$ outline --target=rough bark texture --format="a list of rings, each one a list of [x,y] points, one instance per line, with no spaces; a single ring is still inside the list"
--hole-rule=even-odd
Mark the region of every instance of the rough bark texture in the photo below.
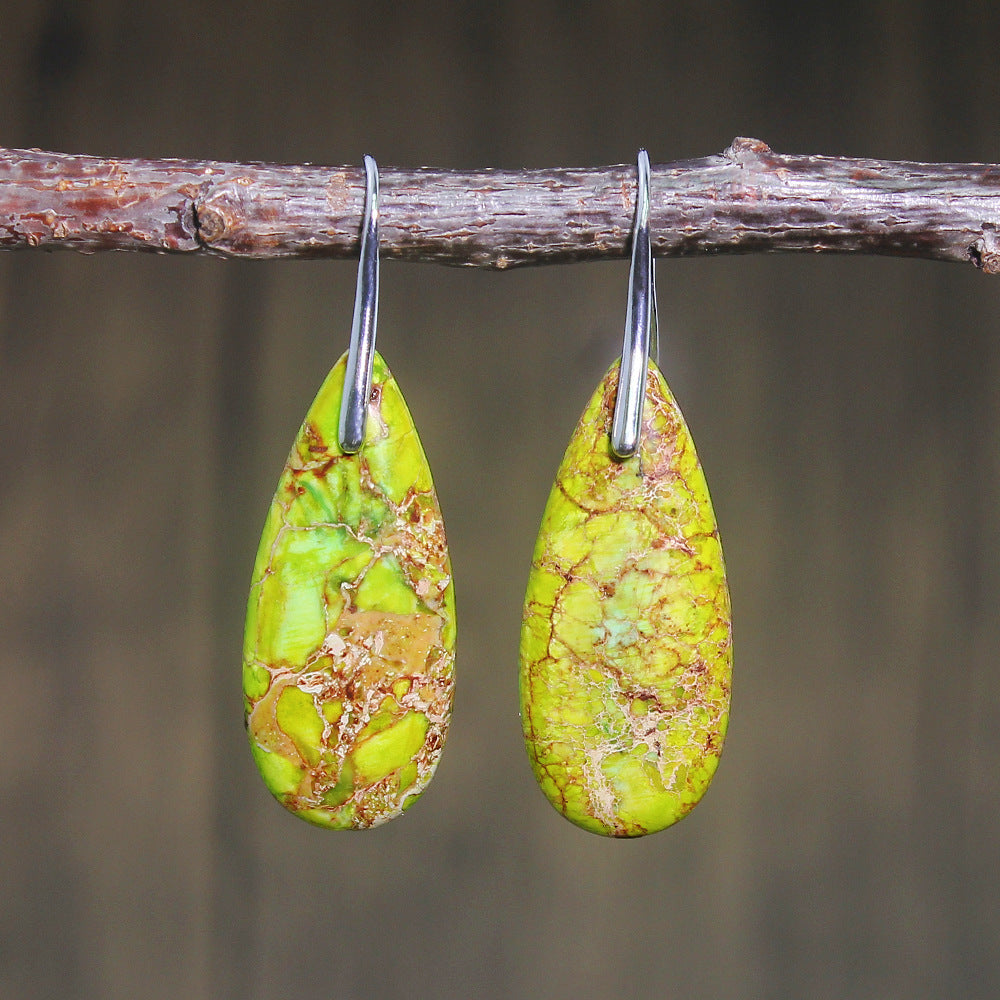
[[[653,251],[659,257],[758,251],[860,252],[970,262],[990,274],[1000,271],[1000,165],[919,163],[776,154],[759,140],[738,138],[723,154],[653,167],[651,179]],[[202,253],[252,258],[356,255],[364,185],[363,168],[176,160],[119,160],[27,150],[0,150],[0,249],[63,248],[87,253],[107,249]],[[634,167],[622,165],[600,168],[460,172],[426,169],[381,171],[382,249],[384,256],[405,260],[493,268],[620,257],[625,254],[633,209]]]

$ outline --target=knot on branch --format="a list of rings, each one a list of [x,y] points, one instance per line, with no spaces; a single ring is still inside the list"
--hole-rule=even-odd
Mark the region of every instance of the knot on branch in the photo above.
[[[236,227],[237,221],[242,215],[237,205],[233,204],[226,191],[220,191],[210,195],[196,198],[192,206],[198,240],[208,248],[220,242]]]
[[[772,152],[769,146],[764,142],[758,139],[746,137],[736,137],[728,148],[724,151],[723,156],[735,165],[743,165],[748,161],[758,161]]]
[[[983,234],[969,249],[969,255],[973,262],[986,274],[1000,274],[1000,240],[995,229],[987,224],[984,228]]]
[[[223,213],[213,207],[195,202],[193,206],[193,210],[197,237],[203,243],[209,245],[218,240],[224,235],[227,229],[227,224]]]

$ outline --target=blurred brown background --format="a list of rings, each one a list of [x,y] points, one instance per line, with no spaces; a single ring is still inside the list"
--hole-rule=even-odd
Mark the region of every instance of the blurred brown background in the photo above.
[[[626,262],[493,274],[389,263],[383,268],[380,341],[423,434],[449,530],[459,600],[459,682],[452,734],[434,784],[406,818],[364,835],[311,829],[276,806],[255,774],[241,725],[239,666],[244,598],[262,519],[294,432],[326,371],[347,344],[356,272],[351,262],[234,263],[200,259],[25,253],[0,259],[0,998],[551,998],[685,996],[994,997],[1000,989],[998,663],[1000,576],[1000,282],[961,266],[895,259],[773,256],[665,261],[659,269],[662,365],[691,425],[713,491],[729,564],[737,640],[733,716],[724,762],[706,799],[679,827],[638,842],[610,843],[566,824],[537,792],[521,743],[515,695],[520,608],[533,541],[555,468],[586,399],[621,345]],[[567,166],[631,162],[642,144],[658,162],[719,152],[737,135],[758,136],[778,150],[940,161],[1000,161],[1000,93],[994,85],[1000,6],[944,3],[684,4],[623,2],[168,4],[5,2],[0,29],[0,144],[99,154],[355,163],[371,151],[383,166]]]

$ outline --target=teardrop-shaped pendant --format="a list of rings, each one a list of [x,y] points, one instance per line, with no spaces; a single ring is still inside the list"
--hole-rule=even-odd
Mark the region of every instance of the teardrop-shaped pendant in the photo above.
[[[702,797],[717,767],[728,722],[732,655],[730,603],[717,527],[705,480],[687,426],[656,364],[649,363],[639,452],[622,461],[611,454],[608,434],[616,399],[619,362],[615,362],[593,395],[571,439],[546,507],[529,577],[521,637],[520,701],[525,739],[536,778],[552,805],[580,827],[607,836],[636,837],[663,829],[686,815]]]
[[[287,809],[309,822],[341,830],[374,827],[400,814],[416,800],[433,776],[446,735],[453,701],[455,624],[453,586],[442,517],[424,453],[403,397],[382,358],[375,354],[364,441],[357,454],[345,454],[337,442],[347,354],[331,370],[307,415],[285,466],[266,520],[253,574],[245,633],[243,679],[247,728],[253,754],[267,787]]]

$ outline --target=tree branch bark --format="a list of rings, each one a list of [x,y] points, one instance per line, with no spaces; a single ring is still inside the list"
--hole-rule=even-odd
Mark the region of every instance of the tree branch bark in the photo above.
[[[771,251],[849,252],[896,255],[971,263],[988,273],[1000,273],[1000,164],[938,164],[775,154],[759,140],[737,138],[723,154],[653,167],[651,178],[651,226],[656,257]],[[182,252],[240,258],[357,256],[364,188],[363,168],[179,160],[111,159],[27,150],[0,150],[0,248]],[[494,268],[624,257],[631,229],[635,183],[634,165],[599,168],[508,171],[380,170],[382,256],[411,261]]]

